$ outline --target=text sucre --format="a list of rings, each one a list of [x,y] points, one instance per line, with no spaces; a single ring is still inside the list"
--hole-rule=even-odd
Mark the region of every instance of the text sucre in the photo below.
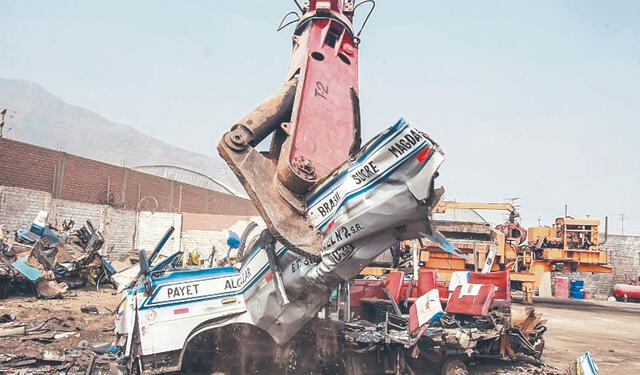
[[[369,162],[363,166],[358,168],[351,176],[358,185],[368,180],[372,177],[379,173],[379,167],[372,162]]]

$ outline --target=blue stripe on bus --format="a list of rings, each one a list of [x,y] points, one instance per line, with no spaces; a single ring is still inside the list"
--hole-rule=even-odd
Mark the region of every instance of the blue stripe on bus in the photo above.
[[[323,229],[328,223],[338,212],[340,208],[350,200],[369,190],[383,182],[387,179],[389,175],[397,169],[398,165],[403,163],[418,152],[424,148],[424,146],[428,146],[430,144],[425,141],[425,144],[418,147],[388,168],[385,173],[373,179],[366,185],[356,190],[349,192],[336,208],[334,212],[325,218],[323,220],[318,226],[319,229]],[[430,155],[424,162],[428,162],[432,155]]]
[[[162,288],[180,284],[182,282],[161,283],[167,279],[158,279],[159,285],[156,286],[151,297],[147,298],[139,309],[141,310],[153,307],[162,307],[170,305],[182,304],[194,302],[202,300],[215,299],[242,294],[259,280],[261,275],[265,274],[269,267],[268,262],[266,265],[261,267],[254,277],[250,279],[251,281],[237,291],[225,292],[171,301],[154,303],[153,300]],[[226,278],[230,276],[237,276],[245,269],[244,264],[248,265],[255,256],[259,250],[259,249],[254,250],[250,259],[244,263],[242,268],[238,271],[215,277],[195,279],[191,281],[202,281]],[[287,248],[283,247],[278,252],[278,257],[282,256],[289,251]],[[187,271],[187,273],[201,272],[203,271]],[[233,267],[224,267],[225,270]],[[215,269],[210,269],[205,271],[213,270]]]
[[[334,182],[331,184],[324,187],[313,195],[307,202],[307,207],[309,207],[329,194],[329,191],[341,185],[348,171],[363,163],[365,159],[369,157],[370,155],[386,145],[392,140],[394,136],[400,133],[410,125],[402,119],[401,119],[382,136],[362,155],[354,162],[349,164],[348,169],[344,171],[334,178]],[[384,142],[384,144],[380,143]]]

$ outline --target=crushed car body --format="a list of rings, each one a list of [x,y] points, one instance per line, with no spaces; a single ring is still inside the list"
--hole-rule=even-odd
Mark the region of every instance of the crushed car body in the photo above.
[[[234,329],[235,340],[242,336],[241,332],[251,332],[243,343],[255,342],[256,337],[270,343],[265,352],[279,351],[268,356],[271,367],[282,357],[282,348],[305,347],[295,343],[309,339],[308,330],[313,330],[316,340],[337,342],[341,345],[394,343],[406,348],[416,344],[423,336],[433,332],[459,329],[453,323],[463,321],[453,315],[443,315],[439,321],[449,322],[431,326],[415,338],[409,334],[409,311],[394,310],[382,321],[369,320],[365,325],[351,319],[358,309],[343,311],[351,302],[348,283],[376,257],[399,241],[428,237],[440,244],[446,250],[456,254],[456,249],[430,225],[430,214],[442,193],[434,187],[434,179],[445,156],[439,147],[429,136],[402,120],[365,145],[353,160],[346,163],[316,188],[307,199],[309,218],[323,235],[323,248],[320,258],[306,257],[281,246],[263,227],[252,225],[243,236],[245,243],[240,244],[235,265],[215,268],[197,268],[179,267],[181,253],[155,264],[140,253],[141,272],[126,291],[116,314],[116,337],[112,350],[120,352],[118,372],[161,373],[180,370],[194,354],[208,349],[194,349],[199,345],[209,345],[209,359],[213,348],[222,348],[217,366],[231,365],[246,366],[248,361],[224,361],[219,359],[240,351],[215,340],[229,339],[220,330]],[[319,362],[331,363],[343,372],[354,373],[353,363],[347,366],[337,353],[334,357],[327,355]],[[508,334],[498,319],[491,332],[478,334],[488,340]],[[166,239],[166,235],[149,258],[153,258]],[[315,362],[308,359],[305,365],[298,364],[298,371]],[[483,341],[476,336],[468,340]],[[464,324],[479,325],[464,320]],[[487,316],[483,323],[492,321]],[[395,339],[388,338],[395,333]]]
[[[83,286],[89,283],[96,285],[112,283],[110,276],[115,273],[108,260],[99,253],[105,241],[102,235],[89,220],[81,228],[73,229],[75,223],[71,220],[65,221],[59,229],[47,224],[48,213],[41,210],[29,229],[17,229],[13,243],[0,247],[0,281],[2,285],[2,297],[12,294],[28,295],[33,294],[41,298],[60,298],[67,289]]]

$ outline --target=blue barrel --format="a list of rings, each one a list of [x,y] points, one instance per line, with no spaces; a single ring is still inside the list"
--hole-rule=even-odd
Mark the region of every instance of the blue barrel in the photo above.
[[[572,280],[571,283],[571,288],[582,289],[584,288],[584,280]]]
[[[584,280],[572,280],[570,286],[570,297],[574,299],[584,299]]]

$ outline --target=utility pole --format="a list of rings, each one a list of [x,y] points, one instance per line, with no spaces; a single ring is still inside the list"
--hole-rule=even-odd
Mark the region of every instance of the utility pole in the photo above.
[[[623,213],[619,215],[621,220],[621,231],[622,233],[620,234],[624,235],[624,213]]]
[[[7,108],[4,108],[0,110],[0,138],[4,137],[3,136],[3,128],[5,124],[5,116],[7,112]]]
[[[515,211],[514,213],[509,213],[505,218],[511,219],[515,220],[519,218],[519,214],[521,206],[518,202],[519,202],[521,198],[519,197],[510,197],[506,198],[503,198],[503,201],[510,203],[513,207]],[[514,215],[513,217],[511,216]]]

